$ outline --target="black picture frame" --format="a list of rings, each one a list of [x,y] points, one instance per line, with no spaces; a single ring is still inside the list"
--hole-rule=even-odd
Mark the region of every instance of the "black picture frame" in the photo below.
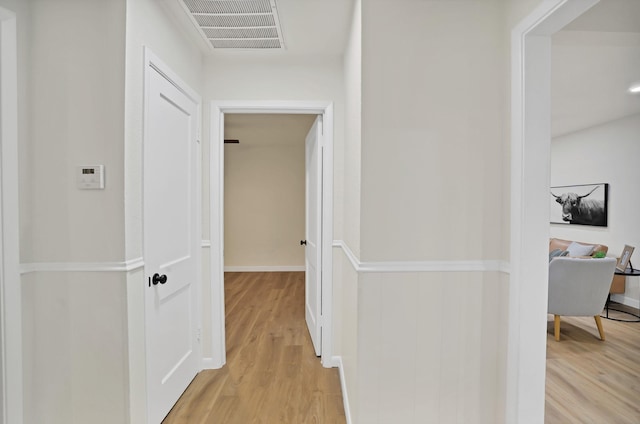
[[[555,186],[550,188],[550,222],[553,224],[582,225],[602,227],[608,227],[608,199],[609,183],[593,184]]]

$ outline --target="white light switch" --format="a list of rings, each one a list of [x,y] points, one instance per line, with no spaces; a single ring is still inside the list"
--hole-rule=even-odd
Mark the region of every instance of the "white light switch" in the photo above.
[[[104,189],[105,185],[104,180],[104,165],[90,165],[88,166],[78,166],[76,171],[77,177],[77,185],[78,189]]]

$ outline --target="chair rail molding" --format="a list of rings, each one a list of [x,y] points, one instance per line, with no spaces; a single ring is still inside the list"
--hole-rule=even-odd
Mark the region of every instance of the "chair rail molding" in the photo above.
[[[122,262],[72,262],[24,263],[20,265],[20,274],[26,274],[36,272],[129,272],[144,268],[144,259],[140,257]]]
[[[509,262],[501,260],[473,260],[435,261],[375,261],[361,262],[343,240],[334,240],[333,247],[342,249],[356,272],[367,273],[386,273],[409,272],[498,272],[510,274],[510,266]]]

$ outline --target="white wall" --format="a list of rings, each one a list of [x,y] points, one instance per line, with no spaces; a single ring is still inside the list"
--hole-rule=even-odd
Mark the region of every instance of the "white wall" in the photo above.
[[[553,139],[551,155],[551,186],[598,183],[609,183],[608,214],[608,227],[594,227],[578,225],[551,224],[551,236],[565,239],[604,244],[609,247],[609,256],[619,257],[625,244],[640,248],[640,222],[637,218],[640,207],[637,183],[640,179],[640,171],[635,160],[640,154],[640,145],[637,138],[640,133],[640,114],[628,117]],[[627,290],[624,296],[616,296],[617,300],[637,307],[640,295],[637,278],[627,278]],[[632,257],[640,264],[637,251]]]
[[[505,62],[507,42],[504,38],[502,1],[464,2],[402,1],[389,8],[388,2],[377,0],[363,3],[362,108],[362,205],[361,249],[363,260],[434,260],[495,259],[500,258],[502,225],[505,215],[502,209],[502,153],[507,141],[503,132],[503,120],[506,112],[505,95]]]
[[[31,147],[29,158],[31,183],[22,194],[30,198],[30,239],[25,240],[22,260],[28,262],[81,262],[122,260],[124,244],[123,199],[123,118],[122,108],[124,96],[124,1],[31,0],[30,37],[29,108]],[[105,164],[106,188],[99,191],[75,189],[76,165]]]
[[[260,268],[277,266],[286,267],[305,267],[304,249],[298,242],[305,238],[305,138],[315,119],[313,115],[247,115],[234,117],[227,115],[225,119],[225,138],[241,140],[239,144],[226,144],[225,149],[225,199],[224,203],[225,211],[225,267],[253,267]],[[233,119],[238,125],[231,124]]]
[[[344,160],[344,191],[343,195],[344,209],[344,240],[356,256],[360,257],[360,227],[361,171],[362,110],[362,20],[361,1],[355,1],[350,34],[345,51],[344,60],[345,110],[346,114],[345,125]]]
[[[493,423],[504,422],[506,355],[507,280],[497,263],[504,258],[503,233],[508,215],[503,195],[504,159],[508,140],[504,133],[506,114],[508,42],[503,1],[463,2],[421,1],[399,1],[390,9],[388,1],[375,0],[362,3],[362,106],[360,259],[372,270],[359,272],[357,294],[357,399],[358,421],[387,423],[458,422]],[[462,271],[466,261],[490,264],[487,271]],[[411,262],[433,271],[401,272]],[[445,272],[441,260],[451,265],[450,272]]]
[[[19,91],[21,120],[29,123],[20,140],[21,260],[36,270],[23,276],[23,321],[25,388],[25,423],[127,422],[126,381],[126,324],[124,275],[117,273],[52,272],[49,262],[65,268],[74,263],[118,262],[124,259],[123,172],[124,33],[125,1],[34,0],[28,3],[29,13],[21,28],[26,34],[19,46],[21,54],[27,53],[28,70],[19,73],[27,88]],[[101,191],[76,190],[75,185],[75,166],[86,164],[104,164],[106,168],[107,188]]]

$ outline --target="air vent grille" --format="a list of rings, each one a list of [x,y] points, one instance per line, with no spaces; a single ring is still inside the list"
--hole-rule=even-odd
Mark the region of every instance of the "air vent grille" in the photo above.
[[[229,28],[242,28],[265,27],[275,27],[276,23],[274,17],[271,15],[235,15],[231,16],[227,15],[195,15],[195,20],[200,27]]]
[[[254,39],[240,40],[232,39],[234,40],[210,40],[211,43],[214,48],[229,49],[277,49],[282,48],[278,40],[271,40],[267,39],[263,40]]]
[[[276,0],[179,0],[190,16],[200,33],[214,49],[284,49],[284,42],[276,5]]]
[[[272,8],[269,0],[187,0],[183,1],[192,13],[234,14],[270,13],[271,13]]]

